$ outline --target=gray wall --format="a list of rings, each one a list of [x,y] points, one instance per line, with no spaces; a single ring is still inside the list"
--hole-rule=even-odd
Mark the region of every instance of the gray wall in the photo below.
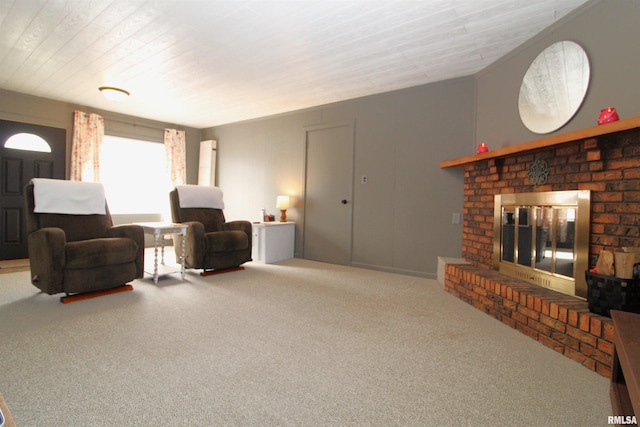
[[[218,185],[225,191],[226,214],[228,218],[258,220],[260,208],[276,214],[275,201],[278,194],[294,195],[293,207],[286,212],[289,220],[297,222],[296,256],[301,256],[304,185],[304,127],[350,121],[355,122],[355,143],[352,260],[353,265],[404,273],[435,277],[438,256],[459,256],[461,251],[461,225],[452,225],[452,213],[462,213],[462,170],[440,170],[439,162],[464,155],[465,144],[473,139],[475,83],[473,78],[462,78],[328,105],[283,115],[207,129],[203,134],[204,138],[218,140]],[[369,182],[365,186],[359,182],[362,175],[367,175]]]
[[[611,106],[615,107],[622,119],[640,115],[640,16],[640,0],[603,0],[588,3],[576,13],[526,43],[477,75],[476,142],[487,142],[491,149],[538,139],[542,136],[531,132],[520,121],[518,113],[518,96],[521,81],[530,64],[544,48],[558,41],[567,40],[577,42],[586,50],[591,66],[591,82],[585,101],[578,112],[568,124],[550,135],[559,134],[595,126],[601,109]],[[468,148],[470,155],[475,145],[471,144]]]

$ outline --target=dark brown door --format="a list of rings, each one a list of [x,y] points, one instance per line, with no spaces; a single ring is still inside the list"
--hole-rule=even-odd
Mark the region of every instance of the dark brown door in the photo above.
[[[64,179],[66,163],[66,129],[61,129],[8,121],[0,120],[0,260],[28,258],[23,195],[25,185],[34,177]],[[44,139],[49,145],[51,152],[41,152],[5,147],[7,140],[12,136],[19,133],[28,133],[36,135]]]

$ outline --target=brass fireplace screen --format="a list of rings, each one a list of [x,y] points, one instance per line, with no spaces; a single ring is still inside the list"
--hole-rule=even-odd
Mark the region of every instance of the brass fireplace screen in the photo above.
[[[496,195],[494,201],[494,233],[493,266],[502,273],[517,278],[570,295],[586,298],[587,288],[584,271],[588,268],[590,221],[590,191],[586,190],[506,194]]]

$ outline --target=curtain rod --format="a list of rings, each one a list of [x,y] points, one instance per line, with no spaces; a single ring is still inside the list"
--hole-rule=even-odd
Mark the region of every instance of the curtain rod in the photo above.
[[[92,112],[101,116],[102,116],[105,121],[114,122],[123,124],[135,127],[142,127],[155,130],[163,130],[168,128],[173,129],[181,130],[186,132],[185,126],[170,125],[166,125],[162,127],[144,124],[140,124],[133,122],[129,122],[122,119],[110,117],[111,112],[91,109],[87,109],[86,112],[90,113]],[[83,108],[76,108],[77,111],[83,111]]]
[[[186,132],[186,129],[175,126],[174,125],[156,126],[146,124],[142,124],[134,122],[124,121],[126,120],[111,117],[103,112],[99,112],[95,114],[101,115],[106,122],[110,122],[123,124],[134,127],[141,127],[154,130],[158,130],[163,131],[166,129],[174,129],[181,130]]]
[[[155,130],[159,130],[163,131],[166,129],[172,129],[169,125],[162,127],[136,123],[134,122],[129,122],[122,120],[110,118],[107,116],[103,118],[107,121],[119,123],[135,127],[142,127]],[[180,130],[185,130],[183,129],[177,129]]]

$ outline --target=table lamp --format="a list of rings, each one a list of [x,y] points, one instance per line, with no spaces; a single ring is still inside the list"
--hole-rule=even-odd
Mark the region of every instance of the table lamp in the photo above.
[[[290,207],[290,200],[289,196],[283,195],[281,195],[277,197],[276,207],[281,211],[281,215],[280,222],[286,222],[286,209]]]

